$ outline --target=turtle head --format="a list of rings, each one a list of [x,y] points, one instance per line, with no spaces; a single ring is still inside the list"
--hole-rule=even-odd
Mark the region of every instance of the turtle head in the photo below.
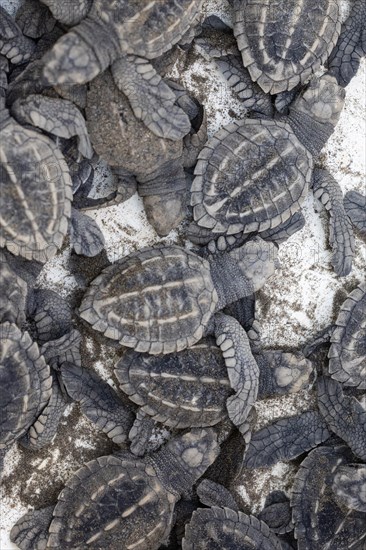
[[[343,108],[345,96],[345,90],[339,85],[334,77],[328,74],[324,74],[323,76],[313,79],[308,86],[296,99],[293,104],[293,108],[297,111],[311,116],[311,118],[320,123],[329,123],[335,128]]]
[[[71,30],[57,41],[49,52],[46,53],[42,60],[44,63],[42,78],[44,84],[48,86],[83,84],[90,81],[100,73],[106,67],[102,67],[100,61],[95,54],[92,48],[85,42],[80,34]]]
[[[247,242],[239,248],[237,248],[228,253],[231,258],[235,260],[243,276],[252,283],[254,292],[263,287],[268,278],[272,276],[276,268],[279,267],[279,262],[277,257],[278,253],[278,249],[274,243],[265,241],[258,237]]]

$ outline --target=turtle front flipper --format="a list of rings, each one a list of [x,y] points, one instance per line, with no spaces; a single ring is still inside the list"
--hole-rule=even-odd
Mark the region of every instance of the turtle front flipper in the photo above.
[[[322,416],[317,411],[310,411],[288,418],[283,418],[264,428],[253,434],[244,460],[244,465],[248,468],[269,467],[279,461],[286,461],[294,459],[303,453],[315,447],[330,437],[330,433]]]
[[[314,194],[316,198],[320,199],[323,204],[330,214],[329,227],[329,241],[334,253],[331,262],[337,275],[342,276],[347,276],[351,271],[355,248],[353,231],[351,223],[345,211],[343,203],[343,195],[340,186],[332,176],[325,170],[315,169],[313,175],[313,184]]]
[[[259,368],[252,354],[248,337],[246,333],[239,323],[233,318],[220,313],[215,316],[215,331],[216,343],[221,348],[227,369],[231,387],[235,390],[236,394],[228,398],[226,404],[229,417],[242,433],[247,431],[246,421],[251,408],[257,397],[259,381]]]
[[[11,107],[11,113],[20,124],[30,124],[59,137],[69,138],[77,135],[79,151],[82,155],[88,159],[92,158],[93,153],[84,118],[79,110],[71,101],[34,94],[30,94],[25,98],[16,100]]]
[[[128,98],[136,118],[142,121],[155,135],[176,141],[181,139],[190,132],[191,125],[188,117],[181,108],[174,105],[176,98],[173,92],[157,73],[150,63],[145,58],[129,55],[116,60],[112,66],[112,72],[116,85]]]
[[[233,510],[239,510],[236,502],[230,491],[220,484],[208,479],[204,479],[197,487],[197,494],[201,502],[207,506],[219,506],[224,507],[224,506]]]
[[[72,326],[72,309],[65,299],[55,292],[47,289],[35,289],[28,295],[27,306],[27,316],[30,320],[34,329],[35,335],[38,343],[43,344],[49,341],[58,339],[66,334]]]
[[[132,425],[134,418],[132,411],[119,399],[117,394],[109,385],[93,372],[78,367],[69,363],[64,363],[61,368],[61,376],[67,392],[71,398],[79,403],[83,414],[84,414],[116,444],[120,444],[126,441],[128,433]]]
[[[329,73],[335,76],[339,85],[346,87],[357,72],[362,57],[366,55],[366,5],[364,0],[355,0],[348,18],[342,26],[341,33],[328,61]]]
[[[352,223],[361,236],[366,240],[366,197],[360,193],[356,191],[349,191],[344,198],[344,208]]]
[[[22,446],[29,449],[36,450],[40,449],[51,443],[57,433],[59,422],[65,410],[67,403],[65,396],[61,390],[58,382],[56,376],[53,376],[52,393],[50,398],[46,406],[28,431],[19,441]]]
[[[34,550],[46,547],[48,536],[48,529],[52,519],[54,506],[50,506],[39,510],[33,510],[22,516],[12,528],[10,534],[10,540],[22,550]]]
[[[366,411],[359,401],[354,397],[344,395],[341,384],[335,380],[325,377],[318,380],[318,403],[319,409],[327,424],[330,430],[344,440],[351,449],[355,455],[366,461]]]
[[[0,54],[5,56],[14,64],[22,63],[29,60],[35,48],[35,43],[29,38],[24,36],[21,30],[4,8],[0,6]]]
[[[76,254],[91,257],[98,255],[104,248],[105,244],[104,236],[95,220],[72,207],[70,238],[71,242]]]

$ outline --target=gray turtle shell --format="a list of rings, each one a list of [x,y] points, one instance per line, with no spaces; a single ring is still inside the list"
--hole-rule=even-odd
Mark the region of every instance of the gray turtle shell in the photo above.
[[[79,308],[80,316],[107,337],[117,340],[123,345],[151,354],[168,353],[181,350],[194,344],[201,339],[218,302],[218,298],[211,276],[209,263],[195,254],[176,246],[160,246],[139,251],[126,257],[105,269],[90,285]]]
[[[105,456],[89,462],[76,472],[69,480],[59,496],[53,515],[53,520],[50,526],[47,548],[73,548],[74,550],[107,548],[111,550],[118,550],[122,548],[132,548],[136,550],[152,550],[157,549],[170,527],[173,510],[177,497],[166,490],[161,484],[153,467],[133,458],[126,453],[126,457]]]
[[[226,401],[232,392],[221,350],[215,346],[203,342],[177,354],[171,354],[161,357],[137,354],[129,349],[116,366],[115,373],[120,385],[120,389],[126,393],[133,402],[141,406],[142,410],[156,421],[161,422],[171,427],[179,428],[211,426],[216,424],[226,416]]]
[[[229,508],[214,507],[207,509],[199,509],[194,512],[190,523],[186,526],[185,537],[182,543],[183,550],[252,550],[256,548],[263,550],[280,550],[282,547],[280,541],[265,523],[252,516],[248,516],[240,511],[235,511]]]
[[[72,184],[67,165],[57,146],[47,137],[19,125],[4,112],[5,118],[0,123],[2,137],[0,150],[1,154],[1,207],[0,246],[8,248],[13,254],[43,262],[53,257],[61,246],[68,229],[68,220],[71,214]]]
[[[341,28],[339,4],[338,0],[277,0],[269,2],[259,2],[255,0],[234,0],[234,32],[242,57],[244,66],[248,69],[252,79],[259,84],[264,91],[273,94],[292,89],[300,83],[304,83],[309,76],[327,59],[337,41]]]
[[[50,399],[51,393],[52,379],[49,368],[40,352],[37,344],[31,340],[28,332],[22,333],[16,325],[6,322],[0,325],[0,399],[2,412],[0,420],[0,449],[6,448],[17,439],[21,437],[31,425]]]
[[[328,356],[329,358],[329,371],[332,377],[347,386],[356,386],[360,389],[366,389],[366,284],[364,283],[353,290],[342,305],[336,321],[336,326],[331,338],[331,345]]]
[[[207,143],[199,155],[191,190],[191,200],[195,221],[202,227],[208,228],[214,233],[234,234],[240,232],[260,232],[275,227],[289,219],[299,209],[307,194],[313,166],[313,160],[310,154],[297,138],[289,125],[280,121],[248,119],[242,122],[234,122],[219,130]]]

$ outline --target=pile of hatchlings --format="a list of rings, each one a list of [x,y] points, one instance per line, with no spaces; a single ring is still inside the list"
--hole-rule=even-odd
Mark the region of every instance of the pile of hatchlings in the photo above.
[[[13,19],[0,7],[1,195],[0,215],[1,275],[0,460],[15,443],[36,454],[55,439],[66,407],[71,402],[110,439],[112,451],[88,462],[72,474],[53,505],[27,512],[12,528],[10,538],[19,549],[30,550],[54,548],[65,550],[244,549],[357,550],[366,548],[366,282],[360,279],[340,306],[336,322],[297,351],[263,350],[255,297],[279,267],[278,251],[283,243],[306,224],[300,207],[311,190],[328,212],[332,268],[340,278],[351,274],[356,239],[366,240],[366,196],[353,190],[344,195],[339,183],[318,162],[319,155],[336,126],[344,104],[345,91],[366,52],[366,0],[353,0],[348,18],[341,24],[339,0],[230,0],[231,26],[215,16],[203,17],[202,0],[25,0]],[[180,54],[187,55],[195,46],[216,64],[243,105],[243,118],[223,126],[208,140],[205,107],[179,83],[165,77]],[[110,264],[102,232],[87,210],[127,201],[136,191],[142,198],[148,220],[160,237],[180,226],[181,245],[168,243],[137,250]],[[235,490],[236,480],[281,461],[293,461],[297,468],[290,494],[279,491],[268,493],[263,510],[256,516],[246,514]],[[58,254],[66,241],[71,243],[75,275],[84,285],[71,302],[52,290],[37,287],[37,278],[47,262]],[[256,401],[298,392],[306,387],[314,395],[312,409],[254,430]],[[91,338],[117,353],[112,386],[84,362],[83,339]],[[106,196],[93,197],[95,167],[102,159],[113,170],[114,187]],[[150,445],[156,427],[167,428],[167,441]]]

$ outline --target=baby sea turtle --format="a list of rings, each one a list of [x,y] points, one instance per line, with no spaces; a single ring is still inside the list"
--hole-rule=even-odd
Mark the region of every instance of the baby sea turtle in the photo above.
[[[233,28],[244,65],[248,70],[253,81],[258,83],[263,90],[272,94],[276,94],[286,90],[290,90],[300,83],[305,83],[308,77],[314,72],[325,62],[335,45],[341,30],[339,0],[296,0],[285,3],[280,0],[268,2],[253,0],[233,0]]]
[[[362,283],[350,293],[340,309],[331,338],[331,346],[328,353],[329,363],[329,372],[334,379],[339,381],[346,386],[356,386],[360,389],[366,389],[366,284]]]
[[[178,107],[174,105],[175,97],[171,90],[162,80],[148,60],[153,60],[169,50],[179,41],[199,17],[202,0],[189,0],[147,3],[140,0],[116,2],[111,4],[108,0],[94,0],[88,15],[75,27],[65,34],[43,58],[45,65],[43,72],[44,81],[49,85],[84,83],[88,82],[110,66],[117,86],[126,94],[136,117],[143,121],[156,135],[172,139],[180,139],[189,132],[190,125],[187,115]]]
[[[180,351],[195,344],[209,331],[215,333],[216,341],[223,353],[231,385],[236,392],[227,402],[228,414],[234,424],[243,429],[249,411],[256,398],[258,386],[258,367],[252,355],[248,338],[243,328],[235,319],[218,312],[228,303],[246,295],[250,295],[262,286],[273,273],[276,265],[276,251],[273,245],[260,240],[250,242],[230,253],[217,256],[210,262],[189,251],[176,246],[163,246],[142,250],[128,256],[108,267],[90,285],[79,308],[79,315],[106,336],[136,350],[153,354],[164,354]]]
[[[229,550],[233,549],[248,550],[255,548],[262,548],[268,550],[280,550],[282,546],[280,541],[264,522],[252,516],[248,516],[239,510],[230,492],[221,485],[208,480],[203,480],[196,490],[202,503],[211,507],[206,509],[200,508],[194,511],[190,522],[186,524],[185,535],[182,544],[182,550],[201,550],[216,549]]]
[[[2,409],[0,431],[0,453],[4,454],[11,444],[24,435],[31,425],[39,422],[38,418],[49,401],[52,393],[52,378],[50,374],[50,369],[41,353],[37,344],[31,338],[28,332],[23,332],[14,324],[5,322],[0,325],[0,343],[1,347],[0,354],[1,359],[0,370],[1,381],[0,386]]]
[[[168,442],[162,449],[144,459],[139,459],[127,452],[98,458],[87,463],[72,476],[60,494],[56,506],[28,513],[20,519],[11,531],[11,540],[17,544],[21,550],[33,550],[38,544],[45,548],[71,548],[78,550],[83,548],[116,550],[121,548],[141,550],[157,550],[169,535],[172,525],[174,506],[184,492],[188,492],[192,486],[217,456],[218,448],[214,431],[208,430],[193,430]]]
[[[248,119],[230,124],[218,131],[207,143],[199,155],[191,190],[191,200],[195,222],[204,235],[211,231],[212,238],[222,235],[247,234],[272,229],[285,222],[299,210],[313,181],[315,195],[320,198],[330,212],[330,241],[335,253],[332,262],[338,275],[346,275],[351,271],[354,246],[352,227],[343,207],[343,196],[338,184],[323,170],[314,169],[314,161],[334,129],[343,107],[345,92],[336,83],[335,78],[325,74],[321,78],[313,80],[307,89],[298,95],[290,107],[289,114],[273,120],[261,119]]]
[[[292,516],[295,527],[295,536],[298,542],[298,548],[306,550],[322,550],[333,548],[339,550],[347,550],[351,548],[362,548],[366,537],[364,513],[345,508],[338,500],[338,496],[333,492],[333,488],[338,470],[353,461],[353,454],[344,446],[323,446],[312,450],[302,463],[296,475],[291,495]]]
[[[201,108],[186,93],[187,104],[181,107],[194,119],[199,119],[197,131],[192,130],[193,136],[190,140],[190,158],[184,157],[185,143],[182,139],[175,141],[158,137],[142,122],[135,115],[125,94],[120,91],[114,82],[110,71],[106,71],[90,83],[87,95],[86,117],[88,130],[95,150],[110,166],[118,169],[117,174],[122,172],[118,192],[120,200],[125,200],[137,189],[130,185],[131,176],[136,176],[138,193],[142,196],[148,219],[159,235],[166,235],[182,221],[186,214],[188,186],[184,169],[193,166],[200,149],[207,138],[203,116],[199,117]]]

